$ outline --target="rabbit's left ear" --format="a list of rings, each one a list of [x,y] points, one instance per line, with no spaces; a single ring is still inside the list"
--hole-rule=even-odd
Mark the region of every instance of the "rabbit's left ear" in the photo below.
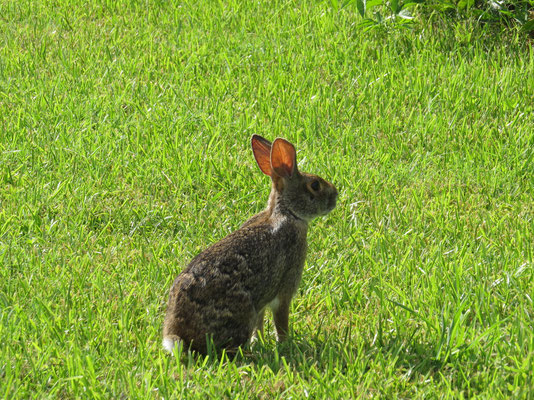
[[[296,151],[293,145],[285,139],[277,138],[272,145],[271,156],[271,165],[272,169],[278,176],[286,178],[292,177],[297,170],[296,157]]]
[[[259,167],[262,172],[270,177],[272,175],[270,155],[272,146],[270,142],[266,139],[258,135],[253,135],[251,141],[254,156]]]

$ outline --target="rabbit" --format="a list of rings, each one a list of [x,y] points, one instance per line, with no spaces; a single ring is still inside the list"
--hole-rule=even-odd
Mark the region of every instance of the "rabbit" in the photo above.
[[[285,139],[278,138],[272,143],[258,135],[253,135],[251,140],[253,153],[260,170],[272,179],[272,187],[266,209],[252,217],[237,230],[197,255],[177,277],[171,287],[163,329],[163,347],[170,352],[180,342],[189,349],[204,354],[208,351],[207,340],[211,338],[215,347],[233,350],[248,343],[258,332],[263,334],[263,320],[265,311],[268,306],[273,313],[277,339],[280,343],[287,338],[290,302],[300,283],[306,255],[308,223],[315,217],[328,214],[336,205],[337,191],[334,185],[315,175],[298,172],[295,147]]]

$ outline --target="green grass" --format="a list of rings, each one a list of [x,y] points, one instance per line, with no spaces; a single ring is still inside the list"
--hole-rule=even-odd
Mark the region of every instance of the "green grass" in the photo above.
[[[149,2],[117,1],[83,2],[0,1],[0,338],[0,397],[5,398],[331,398],[528,398],[533,396],[534,328],[533,282],[534,182],[534,51],[511,36],[493,37],[482,27],[427,22],[410,30],[361,32],[355,8],[334,12],[328,4],[316,2]],[[282,345],[275,344],[271,322],[265,340],[236,357],[170,357],[161,350],[161,332],[166,300],[172,280],[196,253],[230,232],[265,205],[269,183],[256,166],[248,143],[252,132],[272,139],[280,135],[296,143],[301,170],[317,173],[336,183],[341,194],[337,209],[311,225],[306,270],[290,314],[292,340]]]

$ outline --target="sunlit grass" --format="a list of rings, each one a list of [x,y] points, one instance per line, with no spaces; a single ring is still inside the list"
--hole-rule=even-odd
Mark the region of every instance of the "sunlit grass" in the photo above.
[[[527,397],[531,394],[534,346],[533,267],[534,53],[512,38],[488,38],[483,30],[467,31],[431,24],[408,31],[362,33],[356,26],[357,12],[348,8],[335,13],[328,4],[281,2],[189,3],[155,2],[0,2],[0,336],[0,398],[181,398],[185,397],[278,398],[394,398]],[[264,206],[270,183],[257,169],[249,145],[252,132],[272,139],[281,135],[297,145],[300,169],[316,173],[336,183],[340,192],[339,206],[327,217],[313,222],[309,235],[309,253],[301,286],[294,300],[290,320],[293,339],[278,347],[269,324],[265,339],[235,358],[225,356],[171,358],[162,351],[160,339],[166,300],[172,280],[195,254],[231,231]]]

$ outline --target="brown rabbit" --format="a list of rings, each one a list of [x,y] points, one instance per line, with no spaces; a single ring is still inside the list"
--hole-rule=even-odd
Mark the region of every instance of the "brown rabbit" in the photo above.
[[[278,341],[283,341],[288,333],[288,321],[290,302],[300,282],[306,255],[308,222],[315,217],[328,214],[336,205],[337,189],[319,176],[298,172],[294,145],[279,137],[272,143],[256,134],[252,136],[252,148],[258,165],[262,172],[271,177],[272,185],[267,208],[247,221],[242,227],[196,256],[174,281],[170,293],[163,331],[163,347],[170,352],[178,341],[182,341],[186,347],[203,353],[207,351],[207,338],[211,337],[215,346],[233,349],[248,342],[257,330],[263,333],[263,318],[266,307],[270,307],[273,312]]]

